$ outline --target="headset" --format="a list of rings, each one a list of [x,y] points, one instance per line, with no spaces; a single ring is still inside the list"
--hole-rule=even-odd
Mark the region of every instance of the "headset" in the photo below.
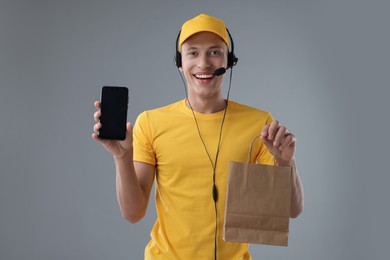
[[[228,34],[230,40],[231,50],[228,54],[228,59],[227,68],[231,68],[237,64],[238,60],[234,53],[234,42],[230,33],[228,29],[226,27],[226,30]],[[176,40],[176,53],[174,58],[175,64],[178,68],[182,67],[182,61],[181,54],[178,49],[179,40],[181,31],[180,30]]]

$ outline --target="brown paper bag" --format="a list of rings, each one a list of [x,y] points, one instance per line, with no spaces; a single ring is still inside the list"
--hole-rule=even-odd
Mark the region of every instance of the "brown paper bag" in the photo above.
[[[284,246],[288,245],[291,188],[291,167],[285,166],[273,166],[250,163],[252,144],[258,136],[253,139],[250,146],[247,163],[234,162],[230,162],[229,169],[229,177],[227,187],[227,197],[224,221],[223,240],[231,242],[240,242]]]

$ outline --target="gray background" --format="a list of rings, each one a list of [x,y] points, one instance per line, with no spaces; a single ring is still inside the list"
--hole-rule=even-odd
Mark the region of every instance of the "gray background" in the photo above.
[[[270,111],[298,137],[296,157],[305,189],[305,211],[299,218],[291,221],[290,239],[288,248],[257,245],[250,246],[253,259],[388,259],[390,216],[388,182],[389,132],[389,26],[389,1],[330,0],[326,1],[274,1],[31,1],[1,0],[0,6],[0,259],[141,259],[155,218],[153,195],[146,217],[135,226],[122,219],[116,200],[113,158],[97,143],[90,138],[93,124],[93,101],[99,99],[102,85],[124,85],[130,88],[129,120],[134,122],[139,112],[167,104],[184,97],[183,85],[173,64],[174,42],[182,22],[202,12],[224,19],[234,38],[239,62],[234,71],[231,99]]]

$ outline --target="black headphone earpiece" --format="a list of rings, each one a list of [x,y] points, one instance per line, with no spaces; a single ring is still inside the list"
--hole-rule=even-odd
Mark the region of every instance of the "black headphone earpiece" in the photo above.
[[[175,64],[179,69],[182,65],[182,63],[181,54],[178,49],[179,40],[181,31],[180,30],[176,40],[176,53],[174,58],[175,62]]]
[[[230,33],[228,29],[226,28],[228,35],[230,40],[231,50],[228,54],[228,57],[227,68],[230,68],[236,65],[238,61],[238,58],[235,56],[234,51],[234,42]],[[174,58],[175,64],[178,68],[182,67],[182,63],[181,54],[178,49],[179,40],[181,31],[180,30],[176,40],[176,53]]]
[[[230,40],[231,50],[228,55],[228,68],[230,68],[236,65],[238,61],[238,59],[235,55],[234,52],[234,42],[230,33],[228,29],[226,29]]]

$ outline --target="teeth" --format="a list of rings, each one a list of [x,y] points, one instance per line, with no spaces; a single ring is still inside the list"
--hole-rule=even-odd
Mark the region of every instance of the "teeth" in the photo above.
[[[210,78],[214,77],[212,76],[214,75],[196,75],[197,78],[205,79]]]

